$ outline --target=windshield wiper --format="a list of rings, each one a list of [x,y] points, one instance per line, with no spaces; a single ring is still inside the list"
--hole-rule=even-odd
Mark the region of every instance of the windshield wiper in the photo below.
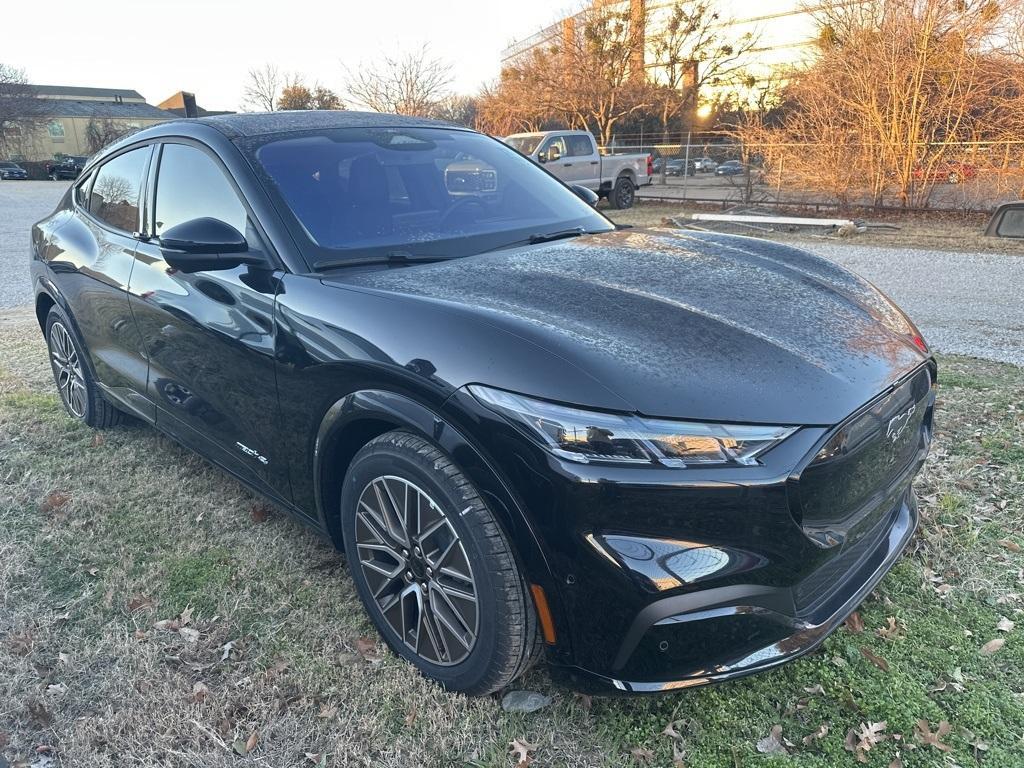
[[[532,234],[526,238],[507,243],[486,250],[481,253],[489,253],[495,251],[502,250],[526,244],[536,244],[585,235],[586,234],[592,234],[582,227],[576,227],[568,229],[555,231],[550,233],[538,233]]]
[[[444,256],[416,255],[403,251],[392,251],[380,256],[361,258],[342,258],[323,260],[314,262],[312,266],[314,271],[343,267],[385,264],[393,264],[397,265],[417,263],[431,263],[446,260],[454,257]]]
[[[582,227],[575,227],[570,229],[561,230],[549,233],[539,234],[531,234],[527,240],[528,244],[535,244],[584,235],[588,232]]]

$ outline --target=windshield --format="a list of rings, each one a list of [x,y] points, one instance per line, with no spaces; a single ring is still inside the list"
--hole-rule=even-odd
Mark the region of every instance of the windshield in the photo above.
[[[608,231],[613,225],[553,177],[497,140],[475,133],[450,128],[350,128],[257,138],[242,143],[271,194],[294,216],[297,232],[308,241],[314,262],[382,256],[392,253],[441,258],[465,256],[509,245],[529,237],[577,227],[586,231]]]
[[[521,153],[528,156],[533,154],[544,137],[543,135],[524,135],[522,136],[511,136],[504,139],[504,142]]]
[[[5,168],[15,168],[19,167],[14,163],[5,161],[0,161],[0,167]]]

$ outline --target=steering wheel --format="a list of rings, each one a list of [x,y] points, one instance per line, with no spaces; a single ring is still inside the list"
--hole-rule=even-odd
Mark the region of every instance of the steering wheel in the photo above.
[[[458,212],[468,211],[473,206],[478,207],[481,213],[486,211],[486,206],[479,198],[472,196],[458,198],[441,216],[438,222],[438,228],[442,230],[447,230],[452,222],[453,216]]]

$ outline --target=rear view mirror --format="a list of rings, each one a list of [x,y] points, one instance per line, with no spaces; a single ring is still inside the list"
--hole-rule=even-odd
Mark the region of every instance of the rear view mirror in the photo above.
[[[233,227],[217,219],[209,218],[198,218],[173,226],[156,239],[161,248],[164,259],[168,265],[183,272],[208,271],[233,268],[243,264],[265,264],[261,256],[249,253],[249,248],[244,236]]]
[[[992,215],[985,232],[986,236],[1013,238],[1024,238],[1024,201],[1017,201],[1000,205]]]
[[[590,206],[595,207],[600,198],[598,194],[586,187],[576,184],[570,185],[570,187],[574,193]]]
[[[175,225],[162,234],[159,239],[160,245],[165,249],[192,254],[223,254],[244,252],[248,250],[248,246],[243,235],[233,227],[217,219],[211,218],[198,218]]]

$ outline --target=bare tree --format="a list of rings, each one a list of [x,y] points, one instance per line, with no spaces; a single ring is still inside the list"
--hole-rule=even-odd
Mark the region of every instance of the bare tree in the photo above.
[[[675,0],[667,9],[667,18],[648,43],[654,63],[652,79],[658,87],[658,110],[666,141],[673,120],[681,116],[692,118],[700,94],[708,88],[724,91],[742,84],[748,79],[745,66],[758,42],[757,36],[750,31],[733,38],[722,37],[733,26],[715,10],[710,2],[702,0]],[[712,101],[722,101],[720,95]]]
[[[248,80],[243,92],[243,106],[256,111],[274,111],[277,107],[277,102],[279,94],[285,79],[276,66],[269,63],[258,69],[249,69]]]
[[[88,152],[94,153],[132,130],[130,126],[118,121],[107,118],[91,118],[87,124],[85,133]]]
[[[436,118],[469,127],[473,126],[476,122],[478,111],[478,99],[472,96],[457,94],[452,94],[445,97],[437,104],[434,114]]]
[[[999,45],[1009,12],[1020,4],[1014,0],[998,4],[983,0],[868,0],[855,8],[844,0],[831,0],[820,5],[821,49],[817,62],[793,79],[786,93],[791,111],[782,128],[761,133],[767,155],[785,165],[788,176],[801,179],[806,186],[827,190],[843,203],[866,197],[877,204],[892,193],[903,207],[927,205],[935,182],[957,177],[971,142],[999,137],[1014,110],[1001,107],[1005,96],[1016,99],[1011,67],[1003,66]]]
[[[360,67],[357,71],[347,70],[347,91],[352,101],[373,111],[411,115],[430,116],[436,114],[440,103],[447,97],[453,77],[451,64],[430,54],[429,47],[425,45],[417,51],[408,53],[398,57],[385,57],[377,63]]]
[[[36,91],[28,82],[24,71],[0,62],[0,154],[12,154],[31,138],[45,120],[44,104],[37,97]]]

